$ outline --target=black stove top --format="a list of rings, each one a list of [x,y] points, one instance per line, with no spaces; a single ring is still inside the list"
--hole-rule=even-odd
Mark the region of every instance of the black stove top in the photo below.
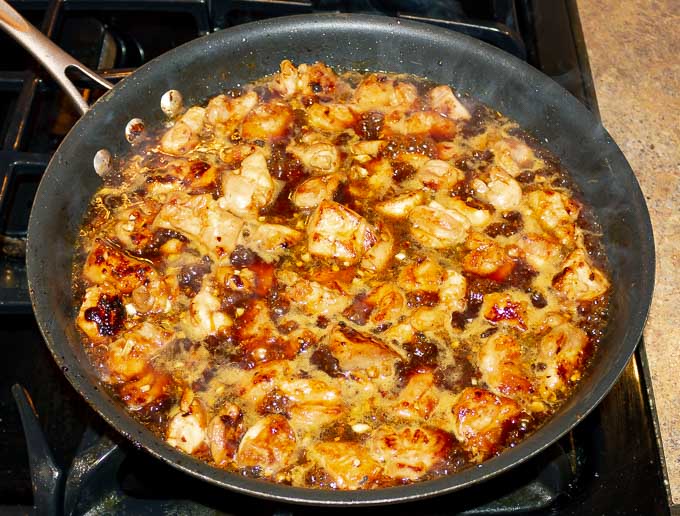
[[[319,509],[258,500],[219,489],[180,473],[121,439],[81,400],[54,363],[40,335],[28,299],[24,259],[26,227],[32,199],[48,160],[77,117],[71,106],[25,51],[0,33],[0,197],[0,342],[6,358],[0,364],[0,512],[70,514],[218,514],[317,514]],[[208,0],[23,0],[12,2],[17,9],[65,49],[112,81],[125,77],[132,69],[180,44],[211,31],[262,18],[313,12],[372,12],[432,23],[477,37],[528,61],[565,87],[597,115],[597,104],[574,0],[550,2],[535,0],[234,0],[221,2]],[[668,514],[668,508],[641,361],[637,353],[605,400],[570,433],[537,457],[501,476],[464,491],[419,502],[383,508],[351,509],[364,514],[514,514],[532,511],[541,514]]]

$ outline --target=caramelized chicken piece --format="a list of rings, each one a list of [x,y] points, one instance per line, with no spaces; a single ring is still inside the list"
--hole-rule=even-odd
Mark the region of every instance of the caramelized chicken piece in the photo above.
[[[237,465],[242,468],[253,468],[265,477],[270,477],[290,464],[297,449],[296,436],[290,425],[284,416],[274,414],[262,418],[249,428],[241,440],[236,457]]]
[[[145,373],[138,378],[131,381],[121,386],[119,390],[120,399],[126,404],[129,410],[134,411],[140,410],[146,407],[154,404],[166,398],[172,386],[171,378],[166,374],[148,368]]]
[[[251,110],[256,106],[259,100],[258,96],[256,92],[250,91],[236,98],[231,98],[224,95],[219,95],[211,99],[206,108],[206,123],[210,126],[212,126],[215,133],[218,138],[228,140]]]
[[[428,371],[414,374],[399,394],[393,408],[395,414],[406,419],[428,419],[436,407],[439,401],[434,383],[434,374]]]
[[[397,109],[401,111],[406,111],[412,108],[418,99],[418,93],[416,87],[412,84],[397,80],[384,74],[372,74],[364,78],[354,92],[354,102],[359,111],[364,112],[375,110],[384,110]]]
[[[273,262],[279,258],[289,249],[302,239],[302,233],[285,225],[275,224],[258,224],[248,237],[243,239],[248,242],[248,246],[253,250],[265,261],[269,263]]]
[[[286,150],[297,158],[308,168],[311,173],[316,175],[331,174],[337,171],[340,165],[340,157],[337,148],[331,143],[320,141],[308,144],[300,143],[292,143],[287,146]]]
[[[258,145],[245,143],[221,148],[219,152],[219,157],[221,161],[230,166],[230,168],[238,168],[244,159],[257,151],[262,150]]]
[[[393,178],[393,170],[390,162],[386,159],[373,159],[360,166],[356,164],[350,168],[348,176],[349,182],[349,191],[352,196],[361,199],[380,199],[384,197],[394,185]]]
[[[585,251],[581,249],[576,249],[568,256],[562,265],[562,271],[555,276],[552,281],[553,287],[560,292],[562,296],[573,301],[590,301],[604,294],[609,288],[609,282],[603,273],[597,268],[591,265]]]
[[[527,331],[527,303],[513,298],[511,294],[507,293],[492,293],[486,295],[484,299],[484,318],[488,321],[498,325],[509,326],[522,331]]]
[[[87,281],[93,284],[108,284],[121,293],[128,294],[148,279],[155,276],[156,272],[150,264],[133,258],[97,239],[84,265],[82,274]]]
[[[439,160],[427,160],[419,166],[414,177],[427,188],[437,191],[441,189],[446,189],[450,188],[464,178],[464,173],[457,168],[445,161]]]
[[[445,85],[440,85],[430,90],[427,96],[430,103],[433,109],[449,118],[456,120],[466,120],[470,118],[470,113],[455,96],[450,87]]]
[[[330,487],[334,489],[349,490],[370,488],[378,481],[382,471],[381,465],[371,457],[364,447],[357,443],[343,442],[321,442],[308,449],[308,457],[320,467],[330,478]]]
[[[376,210],[380,213],[387,217],[399,219],[406,218],[414,208],[423,204],[426,199],[425,194],[421,191],[415,191],[405,193],[380,202],[376,206]]]
[[[393,478],[413,481],[419,479],[445,458],[453,444],[451,436],[442,430],[434,428],[411,426],[400,428],[389,426],[382,426],[371,436],[369,444],[372,456],[383,465],[384,473]]]
[[[287,104],[279,102],[274,101],[264,104],[259,104],[249,112],[242,123],[241,136],[247,140],[261,140],[267,142],[279,139],[285,136],[289,133],[292,120],[293,120],[293,111]]]
[[[350,109],[346,105],[335,103],[314,103],[306,109],[308,126],[318,130],[332,132],[339,132],[354,125],[356,120],[354,115]]]
[[[303,430],[312,426],[319,426],[327,424],[335,420],[343,414],[345,407],[340,391],[321,380],[313,379],[298,379],[283,382],[279,385],[279,389],[287,399],[287,413],[294,428],[299,428]]]
[[[497,167],[492,167],[488,173],[488,177],[484,175],[475,179],[471,183],[477,196],[482,200],[494,206],[497,210],[504,211],[510,210],[517,207],[520,203],[522,196],[522,189],[518,182],[513,179],[509,174]]]
[[[429,136],[437,140],[449,140],[455,137],[458,129],[457,125],[453,120],[441,115],[435,111],[418,111],[405,118],[402,123],[387,124],[392,132],[410,135]]]
[[[491,214],[488,210],[480,208],[473,208],[460,199],[456,198],[452,199],[447,199],[444,205],[446,208],[456,211],[467,218],[471,225],[475,228],[480,229],[486,226],[491,221]]]
[[[151,199],[136,204],[127,209],[119,211],[116,215],[117,222],[114,228],[114,235],[123,247],[129,250],[142,249],[152,241],[153,237],[152,223],[154,219],[161,207],[159,203]]]
[[[330,332],[328,340],[328,348],[333,356],[337,359],[341,369],[346,372],[364,374],[369,378],[389,377],[393,375],[396,362],[400,357],[395,351],[374,337],[362,333],[348,327],[336,326]]]
[[[342,180],[342,175],[338,174],[331,174],[318,177],[312,177],[302,182],[291,195],[291,200],[295,206],[301,209],[307,209],[314,208],[320,204],[323,200],[332,200],[334,195]]]
[[[411,211],[408,218],[410,225],[410,232],[414,239],[424,246],[429,248],[440,249],[454,246],[464,241],[470,224],[467,218],[453,210],[448,210],[434,201],[427,206],[418,206]]]
[[[453,420],[453,431],[457,438],[468,451],[479,461],[497,453],[503,447],[506,433],[521,412],[519,404],[508,397],[498,396],[487,390],[479,388],[465,388],[452,408]]]
[[[520,344],[513,336],[499,332],[489,337],[483,345],[478,355],[478,367],[482,375],[483,380],[492,392],[500,396],[506,396],[525,403],[534,390],[526,364],[522,356]]]
[[[578,217],[580,211],[580,207],[575,200],[560,192],[552,190],[538,190],[527,193],[527,199],[528,205],[534,211],[533,215],[544,229],[554,235],[564,245],[568,245],[573,242],[575,231],[575,223]]]
[[[162,152],[173,155],[183,155],[194,149],[198,145],[200,134],[203,129],[205,117],[205,108],[195,106],[188,109],[161,138],[160,147]]]
[[[292,96],[296,93],[309,96],[319,94],[329,95],[335,93],[338,88],[342,89],[342,82],[331,68],[321,62],[317,62],[311,65],[305,64],[300,64],[297,68],[288,60],[283,60],[280,65],[280,72],[275,75],[271,84],[271,89],[286,97]]]
[[[281,284],[286,286],[285,294],[306,314],[315,316],[322,315],[326,317],[330,317],[343,311],[351,302],[352,298],[339,288],[331,288],[324,286],[317,282],[305,279],[292,272],[286,271],[279,271],[276,276]]]
[[[465,255],[462,261],[463,269],[474,274],[485,277],[489,277],[497,281],[502,281],[511,273],[514,266],[514,262],[508,255],[505,248],[494,241],[478,234],[473,234],[466,243],[466,247],[471,249],[469,253]]]
[[[358,161],[362,162],[370,161],[371,158],[375,158],[385,146],[387,144],[386,140],[361,140],[357,142],[351,143],[350,142],[349,149]]]
[[[140,375],[145,371],[152,356],[166,345],[172,339],[172,333],[165,330],[149,322],[142,322],[141,324],[123,333],[120,337],[109,345],[106,354],[106,366],[111,377],[116,383],[130,380]]]
[[[442,281],[439,293],[440,300],[444,305],[449,313],[454,312],[461,312],[465,309],[466,303],[466,290],[467,282],[465,278],[460,272],[452,270],[447,270]]]
[[[377,236],[365,219],[353,211],[338,203],[326,200],[321,202],[310,218],[307,226],[308,244],[309,252],[313,255],[326,258],[333,258],[351,264],[357,263],[365,252],[377,242]]]
[[[268,170],[266,158],[262,151],[257,151],[244,159],[238,171],[224,174],[222,190],[223,196],[220,200],[220,205],[236,215],[243,216],[256,216],[260,209],[268,205],[274,200],[277,187]]]
[[[93,344],[100,343],[117,334],[122,329],[126,314],[122,299],[112,286],[105,285],[91,287],[87,289],[76,320],[78,326],[85,334]]]
[[[539,350],[536,360],[536,379],[541,393],[544,398],[553,399],[552,392],[558,392],[566,390],[571,383],[580,379],[581,369],[585,361],[588,342],[588,337],[582,330],[570,323],[563,323],[554,328],[542,338],[539,344]]]
[[[524,259],[533,267],[537,270],[553,269],[561,259],[562,255],[559,243],[546,235],[541,235],[534,233],[527,233],[522,235],[515,245],[522,250]]]
[[[495,161],[500,167],[513,177],[517,177],[524,169],[530,169],[534,166],[536,158],[532,149],[525,143],[515,138],[506,138],[498,141],[493,147]]]
[[[373,307],[370,314],[369,319],[374,325],[379,325],[396,322],[405,309],[406,304],[406,300],[400,289],[391,283],[384,283],[370,292],[367,296],[365,301],[367,305]]]
[[[212,458],[218,466],[230,463],[234,461],[240,440],[244,432],[243,415],[237,404],[227,402],[211,420],[207,426],[206,435]]]
[[[214,335],[229,328],[233,325],[232,319],[225,313],[221,311],[222,305],[216,289],[209,281],[204,281],[201,290],[191,301],[188,312],[182,320],[182,326],[187,336],[195,340],[201,340],[210,335]]]
[[[170,421],[166,433],[166,442],[171,445],[189,454],[194,453],[206,447],[206,428],[207,418],[205,409],[200,401],[191,394],[192,401],[185,406],[180,408],[180,412],[175,415]],[[185,398],[186,394],[182,396]]]
[[[445,272],[442,268],[434,259],[428,257],[423,259],[419,258],[401,269],[398,283],[400,287],[407,290],[437,292],[441,286],[445,276]]]

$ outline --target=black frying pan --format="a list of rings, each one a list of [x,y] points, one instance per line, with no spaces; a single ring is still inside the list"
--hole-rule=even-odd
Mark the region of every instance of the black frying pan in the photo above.
[[[184,471],[215,484],[252,495],[291,502],[332,505],[384,504],[412,500],[457,490],[493,476],[520,463],[550,445],[587,415],[612,387],[638,344],[650,304],[654,277],[654,252],[652,230],[645,202],[634,175],[619,149],[593,115],[560,86],[528,65],[488,45],[456,33],[433,27],[384,17],[332,14],[288,17],[240,26],[192,41],[143,66],[96,103],[71,130],[49,164],[35,198],[29,225],[27,255],[30,290],[35,314],[49,348],[68,379],[96,411],[118,431],[154,455]],[[100,382],[83,351],[74,323],[74,302],[71,291],[71,269],[75,239],[88,201],[101,182],[93,171],[92,158],[99,149],[106,148],[116,157],[128,149],[123,130],[130,119],[138,116],[150,125],[162,122],[159,100],[168,89],[180,89],[188,104],[200,102],[226,89],[276,71],[280,61],[286,57],[298,63],[321,60],[334,67],[413,73],[467,92],[519,122],[562,160],[595,212],[604,230],[604,240],[613,275],[612,315],[606,335],[589,371],[574,395],[549,422],[517,446],[478,466],[440,479],[400,487],[358,492],[337,492],[296,488],[250,479],[214,468],[175,450],[133,419]]]

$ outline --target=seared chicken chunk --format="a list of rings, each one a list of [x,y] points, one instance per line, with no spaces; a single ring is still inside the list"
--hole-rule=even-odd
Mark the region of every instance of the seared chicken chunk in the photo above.
[[[586,253],[581,249],[575,249],[567,258],[562,265],[562,271],[553,278],[553,287],[557,289],[563,296],[571,300],[578,301],[590,301],[604,294],[609,288],[609,282],[603,273],[598,269],[591,265]]]
[[[290,464],[296,451],[297,446],[295,433],[284,416],[274,414],[264,417],[249,428],[241,440],[236,457],[237,465],[242,468],[253,468],[260,472],[264,477],[270,477]]]
[[[331,174],[318,177],[313,177],[306,180],[297,187],[291,196],[291,200],[298,208],[307,209],[316,208],[323,200],[332,200],[334,194],[342,181],[342,176],[339,174]]]
[[[533,210],[534,216],[545,230],[553,234],[563,245],[567,245],[573,242],[575,231],[575,223],[578,217],[580,211],[580,207],[574,200],[563,193],[553,190],[536,190],[527,194],[527,199],[529,207]]]
[[[267,163],[264,153],[256,151],[244,159],[239,170],[235,172],[225,174],[222,187],[223,195],[220,201],[221,206],[239,216],[252,216],[257,214],[260,210],[274,200],[277,188],[268,170]]]
[[[434,201],[427,206],[419,206],[411,210],[408,219],[410,223],[410,232],[414,239],[424,246],[439,249],[455,246],[464,240],[470,225],[469,220],[455,210],[448,210]]]
[[[585,360],[588,341],[587,335],[580,329],[570,323],[563,323],[554,328],[542,338],[539,344],[539,352],[536,358],[536,378],[543,395],[549,398],[550,392],[564,391],[570,384],[580,378],[580,368]]]
[[[530,396],[534,389],[521,352],[521,347],[518,341],[511,335],[498,332],[488,338],[480,350],[478,358],[478,364],[483,380],[493,392],[500,396],[506,396],[519,401],[525,400]]]
[[[180,412],[175,415],[170,421],[166,435],[166,441],[171,445],[187,453],[193,453],[206,446],[206,415],[204,405],[195,397],[184,409],[180,408]]]
[[[347,327],[336,326],[330,333],[328,341],[328,349],[337,360],[341,369],[346,372],[362,374],[370,378],[386,377],[394,375],[394,368],[396,361],[401,357],[394,350],[377,339]]]
[[[188,109],[161,138],[160,147],[163,152],[173,155],[183,155],[194,149],[198,145],[201,131],[203,130],[205,119],[205,109],[197,106]]]
[[[312,447],[308,452],[309,457],[331,478],[331,487],[337,489],[354,489],[369,488],[378,480],[382,470],[381,465],[371,457],[364,447],[356,443],[344,442],[320,442]]]
[[[234,461],[240,440],[244,432],[243,417],[242,411],[236,404],[227,402],[210,421],[207,427],[206,436],[209,446],[211,455],[216,464],[220,465]]]

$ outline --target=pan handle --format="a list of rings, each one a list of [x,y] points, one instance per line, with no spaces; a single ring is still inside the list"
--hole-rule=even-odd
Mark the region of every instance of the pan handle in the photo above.
[[[31,53],[48,71],[75,105],[82,116],[90,108],[79,91],[67,76],[65,72],[73,67],[107,90],[111,89],[113,85],[85,66],[60,48],[40,31],[28,22],[4,0],[0,0],[0,27]]]

